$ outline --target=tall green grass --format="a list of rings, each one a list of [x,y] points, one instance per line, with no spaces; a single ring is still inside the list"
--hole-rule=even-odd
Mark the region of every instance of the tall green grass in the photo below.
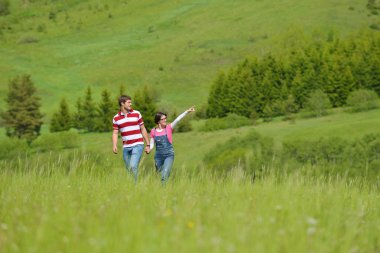
[[[294,174],[270,174],[253,182],[245,178],[243,172],[237,168],[225,177],[221,178],[207,171],[202,171],[198,174],[192,174],[185,169],[177,170],[164,188],[161,184],[159,176],[151,172],[145,173],[135,185],[131,177],[123,170],[116,170],[101,176],[97,173],[89,172],[68,175],[60,173],[52,168],[49,174],[41,177],[38,167],[34,164],[35,168],[27,172],[0,171],[0,252],[7,252],[335,252],[378,252],[380,248],[380,216],[379,185],[369,184],[359,179],[351,180],[338,177],[307,177]]]

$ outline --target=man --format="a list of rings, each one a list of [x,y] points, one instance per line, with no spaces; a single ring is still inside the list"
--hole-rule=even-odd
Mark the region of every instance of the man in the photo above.
[[[113,134],[112,138],[113,144],[113,153],[117,154],[117,148],[118,132],[120,131],[122,137],[123,145],[123,158],[127,169],[133,174],[135,182],[137,182],[138,174],[138,167],[144,148],[144,139],[146,144],[145,152],[148,153],[150,152],[148,135],[145,127],[141,113],[136,110],[132,110],[132,100],[130,96],[122,95],[119,100],[120,111],[113,118]]]

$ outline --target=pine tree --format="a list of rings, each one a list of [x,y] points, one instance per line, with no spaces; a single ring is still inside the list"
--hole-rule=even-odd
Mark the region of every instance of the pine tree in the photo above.
[[[372,48],[373,53],[369,59],[368,65],[370,66],[370,79],[368,84],[368,88],[375,90],[378,95],[380,96],[380,48],[380,38],[378,41],[378,45],[376,48],[374,45],[373,50]]]
[[[72,118],[70,114],[68,105],[64,97],[60,102],[60,106],[58,112],[55,112],[52,117],[50,125],[50,132],[53,132],[66,131],[70,129],[72,124]]]
[[[83,103],[81,98],[78,98],[76,104],[76,111],[73,117],[73,127],[79,130],[84,130],[84,121],[85,117],[83,107]]]
[[[86,91],[85,98],[83,103],[83,107],[82,107],[84,119],[83,123],[84,129],[88,131],[88,132],[92,132],[95,131],[96,125],[95,127],[96,118],[95,120],[96,114],[96,108],[92,98],[92,92],[90,87],[88,87]]]
[[[216,117],[222,117],[224,111],[222,103],[221,105],[222,95],[223,97],[222,90],[223,86],[226,78],[224,73],[220,72],[217,77],[210,89],[208,100],[207,111],[207,115],[209,118]]]
[[[264,74],[263,81],[262,79],[261,86],[262,102],[261,106],[260,111],[263,115],[272,115],[269,117],[273,117],[273,110],[272,112],[273,107],[272,104],[276,101],[275,97],[276,91],[274,86],[273,85],[273,78],[272,73],[270,69],[267,69]],[[266,112],[263,111],[265,110]]]
[[[40,98],[36,94],[36,89],[29,75],[22,75],[11,80],[9,84],[9,90],[6,99],[7,107],[6,111],[2,113],[2,119],[3,117],[7,136],[12,137],[22,138],[27,140],[29,144],[40,134],[40,130],[41,128],[43,115],[40,111]]]
[[[97,114],[96,131],[105,132],[111,131],[112,129],[112,118],[115,114],[113,106],[115,104],[111,101],[110,97],[110,93],[105,88],[102,93],[101,95],[102,99],[97,109]]]
[[[292,85],[291,94],[294,96],[295,102],[298,106],[298,107],[303,108],[307,99],[308,94],[308,90],[307,88],[300,70],[298,70],[297,69],[296,74],[292,82]]]
[[[228,102],[229,112],[244,116],[249,117],[252,111],[252,107],[253,103],[248,94],[251,92],[252,77],[250,67],[246,60],[233,74],[231,85],[228,98],[232,101]]]
[[[154,116],[157,110],[154,102],[153,95],[151,90],[149,90],[147,86],[145,86],[141,89],[137,90],[133,99],[134,106],[142,115],[144,122],[144,124],[147,130],[148,131],[155,126],[154,120]]]

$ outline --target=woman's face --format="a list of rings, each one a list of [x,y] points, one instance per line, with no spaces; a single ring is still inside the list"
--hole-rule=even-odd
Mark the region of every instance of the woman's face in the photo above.
[[[166,123],[167,116],[163,115],[162,115],[160,120],[159,123],[161,127],[166,127],[167,124]]]

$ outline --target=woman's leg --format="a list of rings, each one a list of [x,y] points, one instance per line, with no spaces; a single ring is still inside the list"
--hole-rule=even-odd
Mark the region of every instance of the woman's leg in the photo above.
[[[156,154],[155,158],[153,159],[155,159],[155,163],[156,171],[160,173],[162,172],[162,170],[164,162],[164,157],[163,159],[162,155],[160,155]]]
[[[161,179],[163,183],[166,182],[170,175],[171,171],[174,161],[174,156],[170,156],[166,157],[163,163],[162,168],[162,179]]]

